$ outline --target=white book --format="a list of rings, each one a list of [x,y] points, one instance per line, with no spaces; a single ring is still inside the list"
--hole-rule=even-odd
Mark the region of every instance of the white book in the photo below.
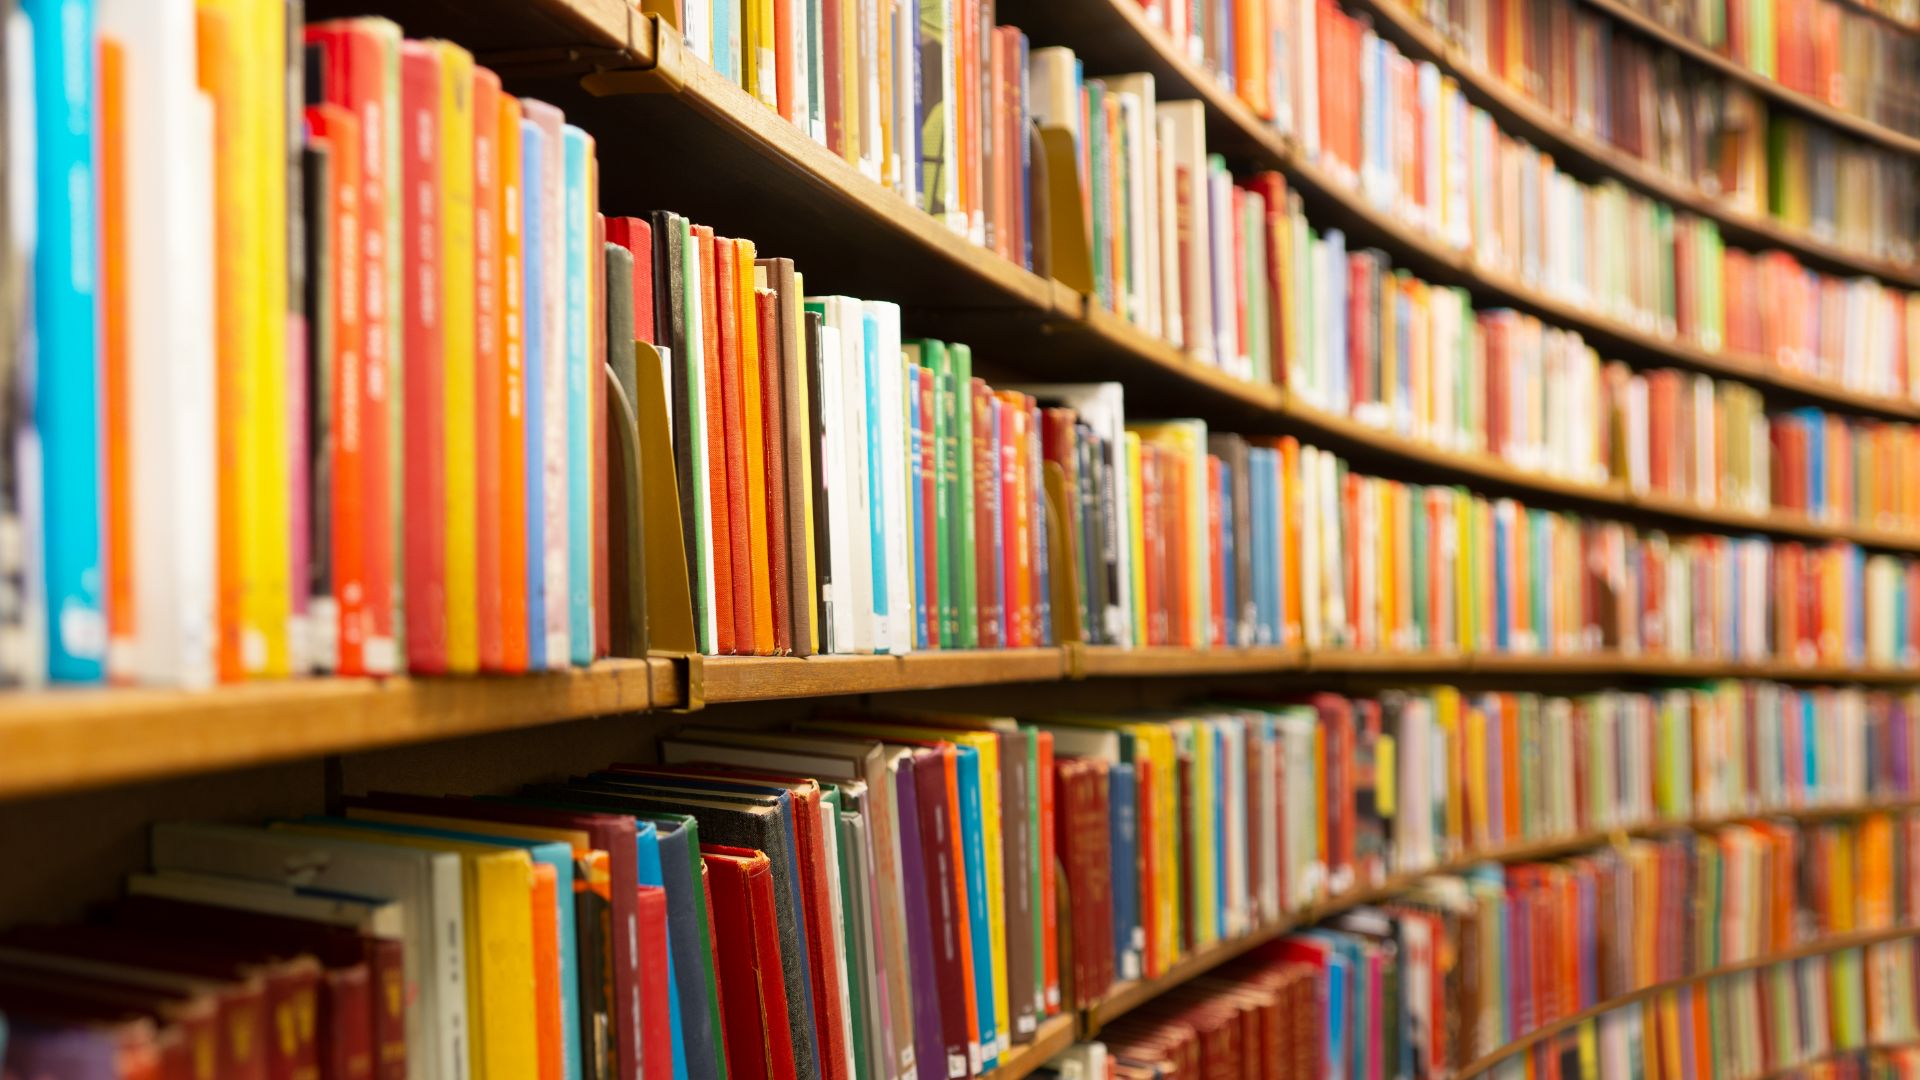
[[[186,872],[129,875],[125,885],[127,894],[258,913],[347,928],[365,936],[398,940],[404,936],[405,907],[402,901],[301,888],[290,884]]]
[[[1153,179],[1154,195],[1153,212],[1156,222],[1156,234],[1151,242],[1156,245],[1156,278],[1159,308],[1159,337],[1179,345],[1185,340],[1184,304],[1182,291],[1183,267],[1179,249],[1174,157],[1172,142],[1176,130],[1172,120],[1156,108],[1154,116]]]
[[[568,457],[567,436],[567,320],[560,315],[566,310],[566,273],[564,212],[564,116],[558,108],[529,98],[521,105],[526,118],[539,128],[543,184],[533,209],[540,215],[540,234],[544,251],[542,295],[527,297],[528,303],[539,303],[548,314],[543,323],[545,336],[540,373],[529,371],[526,377],[542,379],[545,549],[546,658],[549,669],[562,669],[570,665]]]
[[[822,325],[820,351],[820,400],[817,407],[822,410],[821,475],[818,481],[826,494],[826,504],[815,511],[826,515],[828,542],[821,594],[826,607],[821,624],[827,639],[815,645],[820,653],[848,652],[854,635],[854,606],[851,596],[855,571],[853,561],[853,505],[855,501],[845,439],[846,409],[841,338],[838,326]]]
[[[888,599],[888,621],[876,636],[876,647],[898,655],[912,651],[914,644],[911,501],[907,463],[906,398],[900,306],[891,302],[867,301],[864,308],[874,324],[880,412],[878,416],[884,534],[884,569]]]
[[[715,583],[715,549],[717,541],[713,528],[711,487],[713,472],[709,458],[707,419],[718,411],[708,407],[710,395],[719,393],[718,387],[709,387],[706,382],[704,289],[697,285],[704,280],[705,271],[699,259],[700,248],[689,231],[683,246],[683,279],[697,286],[685,289],[687,312],[686,320],[687,360],[690,384],[689,398],[694,404],[686,424],[691,451],[697,463],[695,511],[699,518],[698,551],[693,553],[701,569],[700,580],[694,584],[702,593],[704,615],[698,628],[700,650],[711,654],[718,649],[718,600]]]
[[[921,158],[918,135],[920,128],[916,106],[919,52],[917,40],[918,20],[918,0],[896,0],[893,30],[893,79],[892,98],[896,153],[899,158],[896,168],[896,190],[913,205],[921,205]]]
[[[104,0],[99,11],[100,35],[124,43],[127,174],[139,180],[127,186],[126,214],[141,225],[126,236],[127,359],[133,536],[132,567],[135,609],[142,613],[133,639],[110,642],[109,668],[141,682],[202,687],[215,678],[215,423],[213,193],[213,121],[211,101],[198,89],[195,3],[190,0]]]
[[[1208,206],[1208,228],[1194,235],[1207,237],[1207,257],[1210,262],[1214,362],[1227,371],[1241,378],[1251,378],[1251,361],[1241,352],[1236,297],[1238,283],[1235,264],[1234,225],[1234,186],[1232,176],[1221,162],[1218,167],[1209,159],[1203,196]]]
[[[868,403],[869,374],[866,345],[866,317],[858,300],[833,296],[826,301],[829,321],[839,329],[842,414],[838,437],[843,447],[846,485],[850,496],[847,500],[847,550],[850,557],[848,588],[840,594],[849,616],[848,635],[838,643],[838,651],[865,654],[874,652],[876,623],[874,585],[875,546],[873,540],[874,490],[870,477]]]
[[[684,0],[682,12],[685,45],[694,56],[704,63],[711,65],[713,58],[712,22],[711,7],[713,0]]]
[[[151,859],[157,872],[183,871],[397,900],[403,910],[403,972],[413,995],[407,1014],[408,1080],[463,1080],[467,1075],[467,981],[460,858],[456,854],[358,841],[284,833],[262,828],[196,823],[160,823],[153,829]]]

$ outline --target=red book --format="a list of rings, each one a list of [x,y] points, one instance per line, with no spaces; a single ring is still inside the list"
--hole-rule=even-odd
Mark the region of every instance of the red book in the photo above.
[[[736,244],[728,241],[715,243],[716,292],[719,306],[716,320],[720,326],[720,382],[724,416],[723,437],[727,474],[728,517],[732,527],[725,535],[731,567],[733,626],[736,651],[742,654],[754,653],[754,632],[747,471],[751,464],[747,460],[744,429],[745,417],[740,314],[738,307],[738,293]],[[715,530],[716,562],[719,558],[720,533]]]
[[[967,451],[972,455],[975,534],[973,538],[978,602],[978,642],[981,648],[996,648],[1003,644],[999,601],[994,585],[994,507],[998,492],[993,469],[996,460],[992,434],[992,396],[984,381],[975,377],[967,389],[968,407],[972,410],[971,445]]]
[[[848,161],[858,157],[857,149],[850,155],[844,121],[842,76],[844,67],[842,56],[842,4],[826,3],[821,6],[820,82],[823,95],[827,147]]]
[[[622,217],[607,219],[607,235],[609,241],[627,249],[634,256],[633,291],[634,326],[637,340],[655,344],[654,277],[654,259],[651,224],[643,219]]]
[[[476,497],[477,617],[479,664],[486,671],[506,671],[503,601],[505,535],[522,530],[518,522],[511,523],[503,516],[501,452],[503,406],[506,386],[502,315],[505,274],[501,235],[504,230],[499,153],[501,88],[498,76],[484,67],[475,67],[472,92],[474,184],[475,407]]]
[[[404,297],[405,345],[405,583],[406,643],[409,669],[424,673],[446,673],[449,667],[446,587],[445,496],[444,335],[440,320],[441,207],[439,145],[441,62],[433,46],[410,41],[402,46],[402,144]]]
[[[724,656],[736,652],[731,543],[735,536],[731,513],[731,471],[727,466],[727,430],[721,370],[721,324],[719,308],[718,248],[728,248],[732,245],[715,245],[713,229],[703,226],[691,227],[699,248],[704,334],[703,353],[705,372],[711,534],[716,636],[714,651]]]
[[[1020,452],[1025,412],[1018,393],[1004,392],[1001,400],[1003,411],[1001,430],[1001,478],[1003,575],[1006,583],[1003,615],[1005,642],[1009,647],[1025,647],[1031,644],[1027,614],[1021,599],[1026,595],[1026,584],[1022,578],[1023,559],[1019,476],[1022,459]]]
[[[783,356],[778,295],[769,289],[757,289],[755,294],[760,382],[762,398],[761,416],[766,462],[766,519],[768,523],[768,570],[771,581],[771,612],[775,655],[792,655],[794,615],[791,611],[791,554],[788,547],[788,467],[786,446]]]
[[[358,628],[349,627],[348,607],[341,606],[342,644],[337,671],[347,675],[389,673],[398,662],[393,653],[397,614],[395,583],[399,560],[392,437],[394,432],[387,389],[397,377],[394,333],[400,324],[391,311],[388,255],[402,239],[389,234],[389,208],[401,192],[398,162],[388,160],[386,140],[355,140],[354,164],[361,180],[356,212],[360,238],[350,247],[336,246],[336,259],[349,250],[358,253],[354,306],[336,300],[336,309],[357,308],[362,326],[360,361],[362,380],[357,388],[360,440],[359,517],[355,536],[362,568]],[[318,49],[324,102],[344,108],[357,120],[359,132],[380,128],[401,103],[392,100],[386,76],[399,40],[375,20],[344,20],[308,25],[305,41]],[[342,168],[343,141],[329,121],[336,173]],[[341,527],[344,504],[336,500],[334,522]],[[346,582],[336,561],[336,586]],[[349,635],[356,635],[361,645],[347,647]]]
[[[397,1066],[377,1075],[375,1041],[379,1005],[371,972],[380,963],[376,953],[380,942],[347,928],[296,918],[148,896],[131,896],[116,903],[110,913],[114,924],[187,941],[220,942],[283,960],[309,953],[322,967],[315,1026],[321,1061],[321,1075],[329,1080],[349,1080],[404,1073],[405,1051],[404,1032],[397,1045]]]
[[[1062,1008],[1058,954],[1057,866],[1058,846],[1055,817],[1056,791],[1053,733],[1042,729],[1036,733],[1036,772],[1038,784],[1038,809],[1040,816],[1040,900],[1043,946],[1043,979],[1047,1016],[1056,1015]]]
[[[366,496],[363,346],[361,260],[351,257],[360,242],[360,126],[353,114],[338,105],[324,104],[307,108],[306,121],[313,138],[326,141],[330,151],[332,189],[313,196],[330,201],[333,288],[333,386],[313,388],[313,394],[330,394],[333,406],[331,500],[333,508],[331,546],[334,598],[338,614],[335,625],[335,670],[348,674],[366,673],[364,650],[369,616],[366,588]]]
[[[771,869],[765,853],[714,845],[701,845],[702,860],[708,875],[717,981],[720,989],[723,1034],[730,1074],[738,1080],[791,1080],[796,1075],[792,1042],[786,1035],[788,1006],[777,929]]]
[[[642,966],[639,989],[642,1080],[671,1080],[673,1035],[668,967],[665,963],[649,963]],[[636,911],[639,933],[638,950],[641,956],[666,957],[669,953],[667,897],[665,889],[657,886],[639,886],[636,891]]]

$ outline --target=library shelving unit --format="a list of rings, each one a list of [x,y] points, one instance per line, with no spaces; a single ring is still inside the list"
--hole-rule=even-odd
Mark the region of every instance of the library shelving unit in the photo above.
[[[1242,432],[1300,434],[1396,477],[1440,481],[1665,527],[1851,543],[1880,552],[1920,553],[1920,535],[1824,522],[1789,513],[1732,510],[1531,472],[1491,456],[1426,446],[1315,407],[1279,386],[1247,383],[1200,364],[1099,307],[1085,295],[980,248],[869,179],[689,54],[662,20],[623,0],[309,0],[312,16],[373,11],[394,18],[413,36],[444,36],[470,48],[513,86],[552,100],[597,138],[609,193],[632,205],[661,204],[756,238],[763,250],[793,256],[835,289],[902,302],[921,326],[949,330],[1024,377],[1069,377],[1097,371],[1170,410],[1186,410]],[[1013,687],[1091,687],[1120,680],[1278,678],[1577,684],[1741,678],[1896,686],[1920,684],[1920,672],[1777,663],[1742,664],[1630,655],[1430,654],[1289,648],[1123,648],[1070,643],[1059,647],[798,659],[670,656],[602,661],[585,669],[517,677],[348,679],[316,678],[191,690],[117,688],[37,691],[0,697],[0,800],[83,799],[117,787],[516,732],[561,743],[564,721],[654,714],[663,728],[690,710],[838,698],[965,689],[986,700]],[[1485,266],[1372,206],[1269,126],[1146,18],[1135,0],[1001,0],[1000,14],[1044,44],[1073,45],[1093,72],[1151,71],[1164,97],[1205,103],[1210,144],[1236,163],[1279,170],[1301,191],[1316,222],[1340,226],[1414,272],[1581,333],[1599,349],[1639,365],[1675,365],[1753,384],[1781,400],[1869,416],[1920,422],[1920,403],[1879,397],[1780,370],[1763,358],[1711,352],[1596,314]],[[1504,125],[1588,174],[1608,176],[1717,222],[1730,242],[1781,248],[1819,268],[1920,288],[1920,266],[1885,263],[1719,202],[1563,125],[1532,101],[1469,67],[1463,56],[1394,0],[1353,0],[1407,54],[1437,62]],[[1741,818],[1676,820],[1467,853],[1440,865],[1325,898],[1253,933],[1192,953],[1156,979],[1122,983],[1090,1008],[1055,1017],[1003,1061],[993,1080],[1019,1080],[1104,1024],[1292,929],[1398,894],[1423,877],[1483,864],[1552,858],[1643,835],[1726,824]],[[1800,114],[1897,153],[1920,155],[1920,141],[1788,90],[1683,38],[1615,0],[1585,0],[1599,12]],[[1723,974],[1919,935],[1920,926],[1898,926],[1811,941],[1792,950],[1650,986],[1532,1032],[1464,1070],[1479,1075],[1589,1016]],[[1757,813],[1796,821],[1920,807],[1919,802]]]

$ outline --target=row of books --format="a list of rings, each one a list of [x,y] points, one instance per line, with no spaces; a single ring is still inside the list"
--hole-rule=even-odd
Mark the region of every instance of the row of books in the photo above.
[[[992,0],[809,0],[653,0],[647,8],[661,11],[681,31],[688,51],[836,154],[957,231],[1024,266],[1033,266],[1033,182],[1027,36],[1013,26],[996,26]]]
[[[60,1038],[103,1054],[140,1052],[180,1066],[213,1054],[215,1076],[847,1078],[975,1077],[1036,1035],[1042,1019],[1102,999],[1116,982],[1161,972],[1185,954],[1275,924],[1302,904],[1367,882],[1389,819],[1415,816],[1397,794],[1427,769],[1419,745],[1368,732],[1383,711],[1323,694],[1308,704],[1249,704],[1170,716],[1015,718],[959,714],[823,715],[784,732],[692,727],[660,740],[656,764],[626,764],[503,797],[349,796],[335,814],[250,826],[163,822],[151,834],[151,867],[88,923],[0,931],[0,1005],[25,1047]],[[1644,842],[1567,863],[1487,871],[1419,886],[1466,905],[1456,913],[1510,953],[1562,933],[1543,885],[1580,885],[1609,902],[1585,907],[1594,993],[1904,916],[1914,904],[1905,860],[1920,818],[1881,816],[1802,829],[1768,822]],[[1722,929],[1690,936],[1689,904],[1713,895],[1729,917]],[[1556,1007],[1517,991],[1509,1038]],[[1824,750],[1842,736],[1837,724],[1811,728]]]
[[[1768,415],[1758,390],[1747,384],[1674,370],[1638,371],[1622,362],[1605,362],[1578,335],[1511,309],[1474,311],[1467,291],[1430,284],[1392,266],[1385,252],[1346,252],[1340,232],[1316,238],[1294,204],[1279,232],[1306,240],[1309,252],[1296,273],[1282,270],[1279,321],[1296,329],[1283,344],[1281,380],[1305,402],[1410,439],[1457,451],[1490,454],[1520,469],[1588,483],[1621,482],[1632,491],[1658,491],[1706,505],[1763,511],[1775,506],[1807,512],[1818,520],[1900,529],[1919,524],[1896,483],[1913,428],[1808,409]]]
[[[1140,537],[1132,548],[1143,608],[1132,623],[1150,645],[1302,644],[1309,648],[1548,655],[1606,653],[1751,662],[1904,664],[1919,639],[1907,603],[1920,563],[1843,544],[1810,545],[1759,538],[1672,534],[1534,508],[1449,487],[1415,485],[1359,474],[1336,456],[1288,438],[1209,436],[1202,422],[1190,420],[1141,426]],[[1208,486],[1195,494],[1183,475],[1208,477]]]
[[[14,212],[35,215],[35,228],[13,233],[11,254],[32,267],[32,306],[10,328],[4,377],[23,402],[7,419],[4,518],[29,539],[8,546],[0,666],[11,679],[206,681],[308,672],[523,670],[587,662],[610,651],[608,370],[635,393],[634,339],[652,336],[651,262],[633,262],[635,223],[599,216],[594,140],[545,103],[503,95],[498,78],[451,43],[408,41],[384,19],[304,25],[286,0],[26,2],[10,14],[6,63],[40,92],[8,96]],[[751,248],[742,290],[753,298]]]
[[[1181,986],[1101,1029],[1099,1042],[1077,1044],[1038,1074],[1046,1080],[1158,1080],[1207,1076],[1231,1080],[1356,1078],[1386,1075],[1431,1080],[1456,1074],[1501,1045],[1502,1022],[1530,1003],[1507,997],[1521,991],[1585,1001],[1598,981],[1582,956],[1528,955],[1525,929],[1500,925],[1489,908],[1551,919],[1581,902],[1579,894],[1543,897],[1537,905],[1499,901],[1497,877],[1457,881],[1379,908],[1367,908],[1264,947]],[[1648,995],[1647,999],[1567,1026],[1487,1069],[1495,1077],[1716,1078],[1905,1076],[1920,1068],[1920,1053],[1900,1044],[1916,1037],[1914,941],[1901,940],[1759,967]]]
[[[1762,76],[1833,107],[1909,135],[1920,134],[1920,36],[1836,0],[1707,0],[1681,4],[1665,0],[1635,0],[1630,6],[1660,23]]]
[[[1474,254],[1479,264],[1632,327],[1715,352],[1729,350],[1870,392],[1905,398],[1918,386],[1910,297],[1872,282],[1808,273],[1786,253],[1727,250],[1712,220],[1678,213],[1615,182],[1587,186],[1556,170],[1550,158],[1503,134],[1427,64],[1405,86],[1440,96],[1418,102],[1420,122],[1403,133],[1372,123],[1351,140],[1329,141],[1326,157],[1334,172],[1361,185],[1381,208]],[[1254,380],[1288,382],[1303,363],[1365,341],[1341,334],[1337,314],[1368,296],[1345,278],[1375,268],[1355,261],[1341,229],[1317,233],[1282,176],[1266,172],[1238,182],[1205,146],[1204,111],[1195,101],[1158,101],[1148,74],[1086,79],[1069,49],[1035,49],[1036,116],[1074,131],[1081,144],[1095,292],[1098,302],[1204,361]],[[1321,14],[1336,38],[1392,49],[1332,10]],[[1415,104],[1367,100],[1366,115],[1398,116]],[[1627,248],[1597,241],[1617,234],[1650,238]]]

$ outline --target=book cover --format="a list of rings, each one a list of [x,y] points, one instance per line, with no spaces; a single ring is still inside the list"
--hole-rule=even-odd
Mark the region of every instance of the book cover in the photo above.
[[[521,673],[544,665],[532,656],[535,569],[539,564],[533,540],[538,517],[529,452],[538,442],[532,420],[534,396],[530,347],[534,339],[535,253],[529,226],[529,159],[525,151],[528,140],[518,99],[501,93],[496,106],[496,219],[500,244],[498,330],[501,359],[498,404],[498,456],[488,463],[498,473],[500,535],[498,539],[500,670]]]
[[[405,258],[405,431],[406,507],[404,568],[407,660],[411,671],[442,674],[450,669],[446,560],[449,549],[446,518],[449,502],[446,480],[446,372],[441,263],[446,248],[441,236],[443,210],[440,125],[444,94],[443,55],[429,43],[407,42],[402,48],[402,106],[406,131],[402,169]]]
[[[484,68],[475,67],[468,92],[472,129],[472,209],[474,348],[475,573],[476,665],[487,671],[507,671],[504,605],[505,538],[520,527],[520,520],[505,517],[502,468],[506,393],[505,290],[506,274],[503,176],[501,172],[501,90],[498,76]],[[517,111],[508,131],[518,141]]]
[[[594,209],[590,200],[593,165],[593,138],[570,123],[562,128],[563,196],[559,226],[563,243],[564,297],[564,414],[565,476],[567,661],[577,666],[591,663],[595,656],[594,503],[594,389],[602,375],[593,367],[594,341],[601,331],[593,322],[592,294],[601,254],[594,242]]]
[[[439,294],[434,315],[440,327],[439,379],[440,421],[444,442],[438,461],[445,505],[439,523],[444,543],[439,584],[444,591],[445,647],[439,670],[467,674],[478,670],[478,612],[476,421],[476,276],[469,271],[475,266],[475,71],[471,54],[449,43],[431,43],[438,60],[439,95],[438,141],[432,165],[438,169],[437,194],[441,201],[435,226],[441,247],[437,275]]]
[[[540,292],[529,292],[529,311],[537,309],[542,331],[539,347],[541,388],[540,448],[542,504],[539,514],[530,502],[528,515],[543,524],[543,595],[545,606],[537,622],[546,638],[542,649],[547,669],[565,668],[571,661],[571,492],[569,464],[571,449],[569,418],[569,232],[567,202],[567,156],[561,111],[531,98],[522,102],[522,113],[540,137],[523,142],[523,157],[530,173],[535,165],[534,149],[538,149],[538,186],[528,182],[529,222],[538,213]],[[536,445],[529,439],[529,456]]]

